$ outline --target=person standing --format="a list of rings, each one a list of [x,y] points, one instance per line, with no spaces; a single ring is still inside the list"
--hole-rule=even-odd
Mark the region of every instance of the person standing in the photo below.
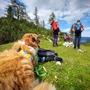
[[[84,28],[81,22],[79,21],[81,20],[77,20],[77,21],[74,27],[75,36],[74,41],[74,49],[76,49],[76,47],[80,50],[81,50],[80,47],[81,34],[84,29]]]
[[[59,31],[59,26],[57,22],[54,20],[52,20],[51,23],[51,28],[53,32],[53,47],[58,46],[58,34],[60,30]]]

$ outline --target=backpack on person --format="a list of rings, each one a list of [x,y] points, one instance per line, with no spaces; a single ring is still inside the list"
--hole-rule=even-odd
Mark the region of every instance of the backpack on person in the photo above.
[[[75,26],[75,35],[77,36],[81,36],[82,28],[82,24],[79,22],[77,22]]]
[[[82,25],[80,24],[82,23],[76,23],[76,30],[81,30]]]

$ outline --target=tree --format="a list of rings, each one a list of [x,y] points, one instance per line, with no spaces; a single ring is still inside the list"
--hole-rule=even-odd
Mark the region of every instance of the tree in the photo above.
[[[45,28],[45,21],[43,19],[42,23],[42,27]]]
[[[11,6],[9,5],[7,9],[7,17],[10,18],[8,19],[13,18],[13,10]]]
[[[22,2],[18,0],[11,0],[11,2],[9,6],[8,4],[7,15],[11,16],[9,15],[12,14],[12,17],[15,18],[20,19],[18,20],[23,19],[27,19],[26,7],[23,2]]]
[[[55,19],[56,16],[55,15],[53,11],[50,15],[49,20],[49,22]]]
[[[34,21],[35,19],[35,24],[39,26],[39,20],[38,11],[37,7],[35,7],[34,16],[35,14],[35,18]]]
[[[24,4],[25,3],[19,2],[18,7],[18,15],[19,15],[18,19],[26,19],[27,18],[26,7]]]

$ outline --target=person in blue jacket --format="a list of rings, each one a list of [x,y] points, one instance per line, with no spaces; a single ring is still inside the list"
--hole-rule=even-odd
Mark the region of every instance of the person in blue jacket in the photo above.
[[[84,29],[84,28],[81,22],[79,21],[81,20],[77,20],[77,21],[74,27],[75,36],[74,43],[74,49],[78,48],[80,51],[80,46],[81,34]]]

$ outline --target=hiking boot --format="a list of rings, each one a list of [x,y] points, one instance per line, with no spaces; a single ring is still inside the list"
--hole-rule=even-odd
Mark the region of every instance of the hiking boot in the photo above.
[[[58,46],[57,42],[56,45],[57,46]]]
[[[76,47],[73,48],[76,49]]]
[[[53,44],[53,47],[55,47],[55,44]]]

